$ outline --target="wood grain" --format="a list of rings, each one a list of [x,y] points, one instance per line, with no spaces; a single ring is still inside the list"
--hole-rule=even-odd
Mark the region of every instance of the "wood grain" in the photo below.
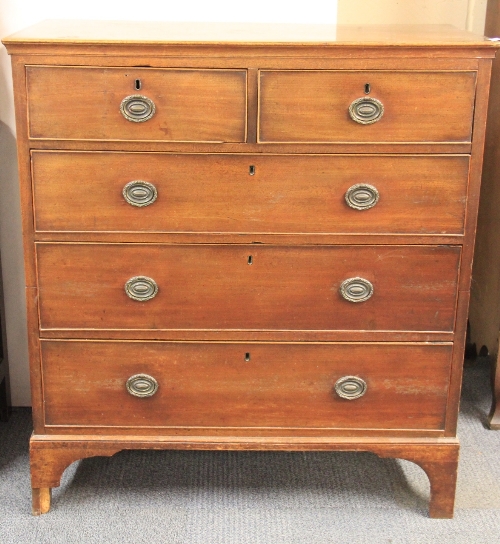
[[[146,143],[139,141],[128,141],[58,140],[31,140],[30,149],[90,151],[147,152],[190,153],[249,153],[256,154],[260,153],[281,154],[372,154],[428,154],[432,155],[441,154],[471,154],[471,144],[466,142],[448,143],[407,143],[403,142],[393,143],[376,142],[360,143],[306,143],[282,144],[220,143],[150,141]]]
[[[40,319],[42,328],[131,329],[169,329],[366,330],[390,330],[453,331],[460,247],[406,246],[323,246],[277,247],[267,246],[179,245],[37,244],[40,299]],[[364,277],[374,285],[374,294],[367,302],[354,303],[344,300],[338,291],[344,279]],[[126,296],[124,283],[135,276],[148,276],[157,283],[159,290],[157,297],[145,302],[137,302]]]
[[[51,499],[52,497],[51,488],[32,488],[32,511],[33,515],[39,515],[44,514],[49,512],[51,504]]]
[[[462,260],[460,269],[459,292],[456,321],[456,331],[451,380],[449,407],[447,418],[447,436],[455,436],[458,417],[458,410],[460,399],[460,388],[462,379],[467,327],[467,317],[470,295],[471,282],[474,248],[483,162],[483,151],[485,143],[485,131],[474,131],[470,174],[465,228],[466,234],[463,247]],[[474,119],[475,126],[485,127],[487,117],[491,67],[492,59],[481,59],[478,74],[478,86]]]
[[[45,381],[44,396],[47,424],[66,425],[174,427],[303,427],[328,428],[443,429],[451,356],[451,345],[433,345],[270,344],[224,344],[117,342],[56,342],[44,341],[42,355]],[[358,376],[367,382],[367,393],[357,400],[342,399],[333,391],[336,380],[349,375]],[[152,375],[160,385],[156,394],[148,398],[135,398],[126,391],[125,383],[129,377],[138,374]]]
[[[372,55],[364,55],[359,47],[352,46],[350,57],[343,58],[331,51],[327,54],[323,53],[329,49],[314,49],[299,47],[294,50],[288,49],[288,55],[280,57],[270,53],[269,49],[261,49],[261,56],[248,56],[248,51],[242,51],[237,55],[226,55],[221,48],[219,55],[212,57],[202,54],[197,56],[189,54],[189,67],[210,69],[231,68],[239,69],[243,66],[247,66],[248,70],[269,69],[296,69],[364,70],[368,69],[385,70],[435,70],[472,71],[477,70],[479,57],[437,57],[429,56],[424,58],[406,53],[404,61],[391,55],[376,58]],[[134,47],[135,55],[123,56],[127,49],[122,46],[121,55],[106,54],[108,47],[94,52],[91,56],[70,54],[71,46],[65,46],[63,52],[59,46],[57,55],[50,55],[40,51],[35,54],[23,54],[21,57],[26,65],[117,67],[118,61],[120,67],[186,68],[186,55],[190,50],[186,48],[183,54],[175,55],[152,56],[147,50],[140,53]],[[321,50],[323,54],[317,54]]]
[[[230,438],[196,437],[192,440],[177,436],[144,438],[140,437],[129,438],[125,437],[102,436],[98,439],[83,435],[77,438],[66,436],[35,436],[31,438],[30,445],[31,468],[34,509],[38,508],[37,513],[46,512],[50,507],[50,503],[40,501],[41,495],[50,500],[49,488],[60,486],[60,480],[63,472],[71,463],[79,459],[95,456],[111,456],[124,449],[187,449],[308,451],[370,451],[381,457],[402,458],[417,464],[426,472],[430,482],[431,491],[429,513],[432,518],[453,518],[459,447],[457,439],[426,440],[410,439],[397,443],[392,440],[367,438],[363,439],[321,439],[280,437],[239,439]]]
[[[469,142],[471,138],[472,118],[474,108],[475,72],[400,72],[354,71],[350,72],[334,71],[260,71],[259,125],[259,142]],[[365,96],[365,84],[370,84],[372,90],[369,96],[383,102],[384,113],[381,119],[373,124],[361,125],[349,118],[348,107],[354,100]]]
[[[240,233],[195,233],[135,232],[125,231],[110,232],[88,231],[69,231],[65,232],[47,231],[37,231],[35,238],[38,242],[53,242],[142,243],[189,244],[209,244],[213,243],[228,244],[251,244],[258,245],[263,244],[287,246],[292,245],[418,245],[462,245],[465,235],[456,235],[372,234],[327,234],[323,233],[317,234],[306,233],[294,234]]]
[[[370,155],[320,156],[193,154],[32,152],[36,231],[125,231],[193,233],[326,233],[461,234],[463,230],[469,163],[469,156],[374,156]],[[151,206],[140,208],[128,205],[121,194],[125,184],[135,179],[155,184],[159,197]],[[373,208],[361,211],[350,208],[345,201],[346,190],[358,183],[370,183],[380,192],[380,200]]]
[[[246,70],[160,70],[140,68],[123,69],[117,68],[42,67],[29,65],[27,73],[29,131],[31,138],[83,139],[242,142],[246,141]],[[120,105],[123,99],[131,95],[144,95],[155,103],[156,113],[150,120],[138,123],[129,121],[120,113]],[[141,80],[141,90],[135,88],[136,79]]]
[[[14,57],[12,61],[12,72],[15,89],[14,98],[16,123],[17,149],[23,242],[25,290],[26,313],[28,334],[28,346],[30,377],[30,384],[33,424],[34,432],[43,433],[43,426],[42,377],[41,372],[38,330],[39,317],[38,310],[38,297],[35,255],[34,248],[34,212],[32,204],[31,170],[30,151],[28,140],[28,129],[26,121],[26,79],[25,66],[21,60]]]
[[[66,46],[77,43],[99,45],[118,43],[133,45],[144,43],[173,44],[216,43],[227,45],[233,43],[252,44],[263,43],[269,45],[287,43],[301,45],[319,44],[324,45],[329,43],[361,45],[367,47],[380,45],[398,47],[405,46],[450,47],[480,47],[493,49],[495,45],[486,41],[483,37],[446,25],[354,25],[308,24],[227,23],[187,23],[158,21],[154,22],[47,20],[19,31],[3,40],[6,45],[17,44],[40,44],[52,43]]]
[[[374,330],[292,330],[206,329],[125,329],[81,329],[75,328],[53,329],[40,328],[40,339],[68,339],[81,338],[127,340],[155,340],[178,341],[234,341],[291,342],[295,341],[310,342],[377,342],[381,341],[394,342],[448,342],[453,341],[455,336],[454,331]]]
[[[247,58],[255,56],[311,58],[336,56],[348,59],[356,49],[360,57],[367,58],[395,58],[418,57],[424,59],[493,57],[498,45],[483,38],[447,25],[364,25],[355,26],[225,23],[112,22],[108,21],[69,21],[60,20],[43,22],[3,39],[10,54],[37,54],[94,56],[102,54],[103,50],[116,57],[163,57],[181,55],[186,56],[232,57],[244,54]]]

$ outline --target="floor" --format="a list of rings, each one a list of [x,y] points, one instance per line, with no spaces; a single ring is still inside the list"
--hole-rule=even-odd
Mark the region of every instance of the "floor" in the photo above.
[[[410,462],[380,458],[368,453],[309,453],[140,451],[122,452],[111,458],[93,458],[75,463],[65,472],[61,487],[54,490],[52,512],[40,517],[31,516],[27,443],[31,431],[30,410],[16,409],[7,423],[0,423],[0,543],[5,544],[143,543],[194,544],[315,544],[338,543],[361,544],[395,543],[408,544],[500,544],[500,431],[488,431],[486,427],[490,399],[488,359],[480,359],[466,367],[459,427],[461,449],[455,518],[451,520],[430,520],[427,514],[429,490],[428,480],[422,470]]]

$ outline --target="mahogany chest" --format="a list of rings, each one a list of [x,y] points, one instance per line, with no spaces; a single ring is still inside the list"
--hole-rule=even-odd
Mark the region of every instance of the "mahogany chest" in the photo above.
[[[49,511],[51,488],[58,486],[63,470],[76,459],[140,448],[363,451],[415,461],[427,472],[431,483],[430,516],[452,517],[459,447],[456,429],[491,62],[496,44],[450,27],[365,27],[106,23],[45,22],[3,40],[12,56],[15,93],[24,236],[34,422],[31,463],[34,514]]]

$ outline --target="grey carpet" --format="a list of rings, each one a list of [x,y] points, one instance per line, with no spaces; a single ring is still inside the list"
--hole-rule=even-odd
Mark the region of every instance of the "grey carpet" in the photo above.
[[[430,520],[427,514],[429,483],[423,471],[411,462],[380,458],[368,453],[322,453],[132,451],[122,452],[111,458],[93,458],[75,463],[65,472],[61,487],[54,490],[52,511],[46,515],[32,518],[27,446],[31,429],[30,410],[16,409],[8,423],[0,423],[0,544],[142,543],[195,544],[285,544],[368,543],[441,544],[500,543],[500,431],[488,431],[485,427],[490,400],[488,360],[481,360],[466,368],[458,436],[462,445],[454,520]]]

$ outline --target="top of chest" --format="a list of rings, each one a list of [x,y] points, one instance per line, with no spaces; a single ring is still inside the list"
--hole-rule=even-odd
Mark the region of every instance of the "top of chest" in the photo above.
[[[10,53],[44,54],[60,54],[77,52],[98,54],[105,51],[115,54],[127,54],[140,48],[152,55],[166,52],[193,55],[210,52],[237,55],[259,54],[276,54],[326,56],[379,56],[382,52],[386,57],[403,56],[426,57],[430,56],[492,57],[497,44],[483,37],[445,25],[369,25],[361,26],[242,23],[210,23],[77,21],[51,20],[42,22],[3,39]]]

